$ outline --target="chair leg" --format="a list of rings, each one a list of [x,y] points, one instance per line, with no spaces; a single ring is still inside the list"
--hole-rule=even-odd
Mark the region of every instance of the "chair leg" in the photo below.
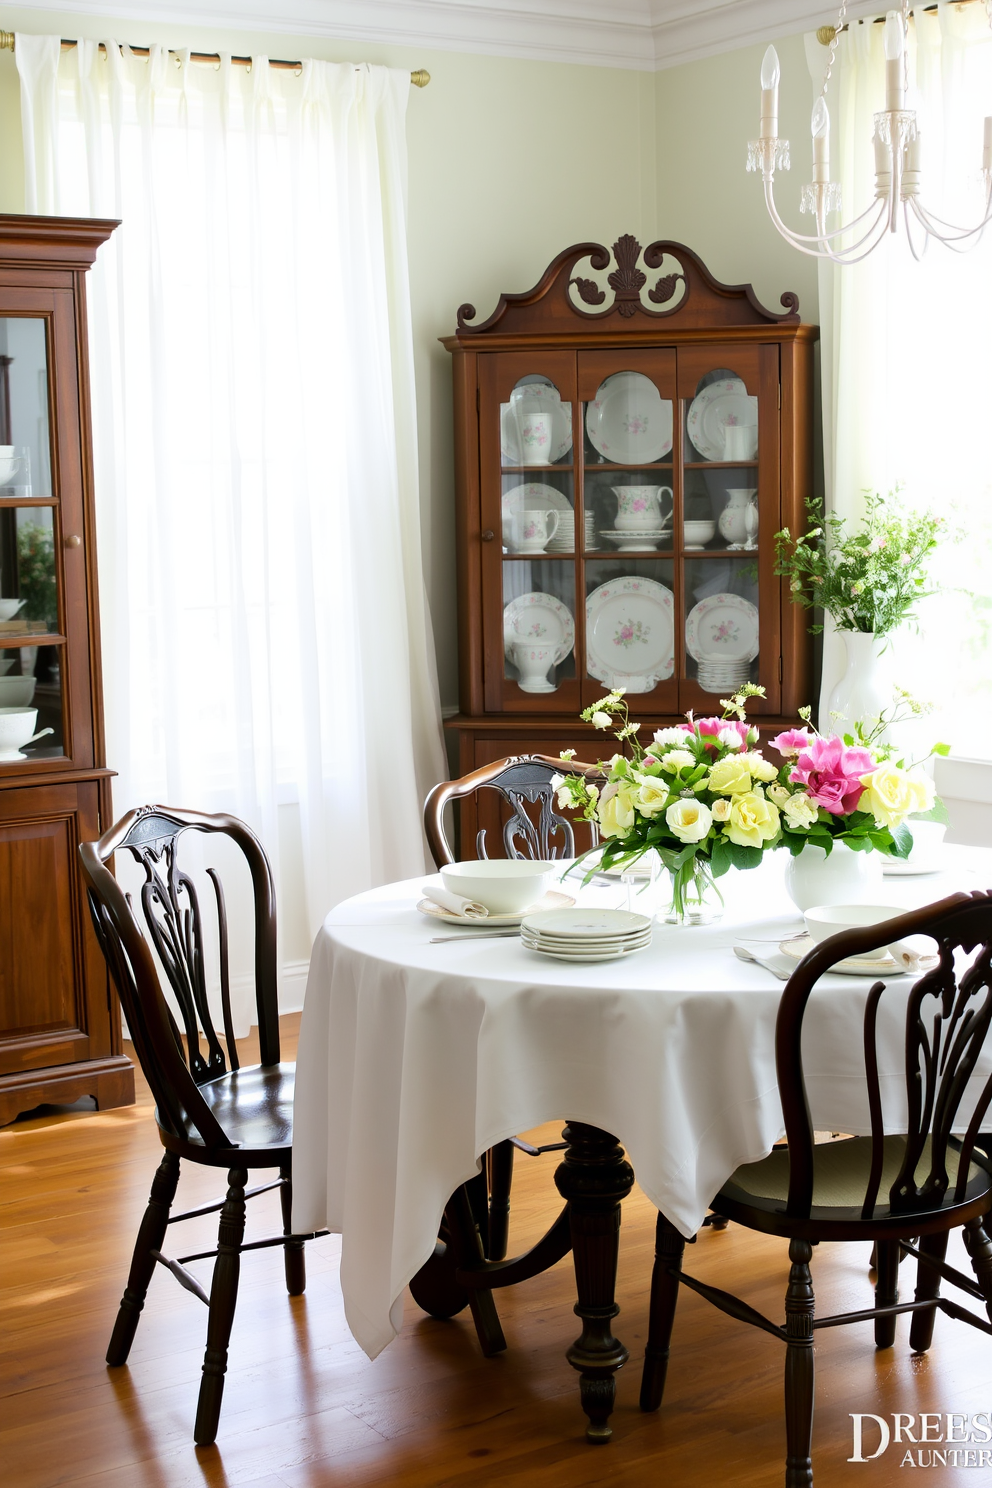
[[[288,1240],[284,1247],[284,1262],[286,1287],[290,1296],[298,1296],[304,1293],[306,1284],[304,1240]],[[291,1165],[280,1166],[280,1175],[283,1180],[283,1185],[280,1190],[280,1196],[283,1225],[283,1233],[288,1236],[292,1234],[292,1186]]]
[[[876,1243],[876,1268],[875,1307],[894,1305],[898,1300],[898,1286],[901,1252],[899,1242],[886,1240]],[[886,1348],[894,1345],[896,1330],[896,1314],[874,1319],[875,1344],[877,1348]]]
[[[910,1331],[910,1347],[914,1352],[925,1353],[931,1344],[937,1308],[920,1309],[912,1315]],[[919,1262],[915,1298],[917,1302],[938,1297],[941,1279],[939,1270]],[[948,1243],[948,1231],[937,1234],[919,1237],[919,1252],[943,1262]]]
[[[173,1152],[166,1150],[155,1173],[148,1201],[135,1244],[128,1279],[106,1355],[106,1363],[111,1366],[121,1366],[126,1363],[132,1345],[150,1281],[157,1263],[152,1252],[161,1250],[167,1229],[169,1212],[176,1193],[180,1171],[180,1159]]]
[[[510,1202],[514,1157],[514,1147],[508,1139],[494,1146],[488,1154],[489,1176],[489,1235],[488,1258],[491,1262],[505,1259],[507,1249]]]
[[[218,1250],[211,1286],[206,1347],[193,1438],[198,1446],[211,1445],[216,1438],[227,1366],[228,1348],[234,1318],[239,1280],[241,1247],[244,1238],[246,1205],[244,1189],[248,1178],[247,1169],[231,1168],[228,1175],[229,1186],[219,1225]]]
[[[450,1241],[457,1268],[468,1269],[485,1259],[485,1251],[477,1218],[472,1206],[467,1184],[462,1186],[451,1198],[445,1211],[445,1218],[450,1234]],[[470,1288],[468,1299],[472,1317],[483,1354],[488,1357],[504,1350],[506,1346],[492,1290],[484,1288]]]
[[[812,1483],[811,1443],[814,1400],[814,1362],[813,1337],[814,1296],[809,1265],[813,1249],[807,1240],[792,1239],[789,1250],[791,1264],[790,1279],[785,1303],[787,1344],[785,1375],[785,1403],[787,1438],[786,1488],[808,1488]]]
[[[976,1218],[964,1226],[963,1238],[970,1257],[977,1281],[985,1297],[987,1313],[992,1321],[992,1240],[980,1219]]]
[[[669,1358],[671,1337],[680,1286],[678,1273],[681,1269],[685,1239],[659,1211],[656,1227],[656,1251],[651,1284],[648,1339],[645,1354],[640,1393],[640,1407],[642,1411],[653,1411],[659,1408],[663,1397]]]

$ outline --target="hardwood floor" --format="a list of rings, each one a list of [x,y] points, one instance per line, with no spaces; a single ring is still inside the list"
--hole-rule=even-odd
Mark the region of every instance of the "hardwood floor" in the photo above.
[[[349,1336],[339,1296],[337,1237],[308,1245],[308,1292],[290,1300],[283,1289],[281,1252],[246,1255],[217,1446],[197,1451],[191,1437],[206,1318],[204,1307],[161,1271],[154,1278],[128,1368],[109,1371],[103,1361],[132,1246],[159,1152],[147,1091],[139,1079],[139,1105],[109,1113],[44,1111],[0,1131],[3,1337],[0,1346],[0,1463],[10,1488],[387,1488],[496,1488],[580,1488],[605,1481],[626,1488],[776,1485],[784,1479],[781,1344],[725,1317],[685,1289],[679,1302],[666,1401],[658,1416],[640,1414],[637,1398],[653,1243],[654,1209],[636,1189],[623,1211],[617,1331],[632,1353],[620,1379],[613,1442],[601,1449],[586,1445],[575,1377],[562,1355],[576,1334],[570,1261],[498,1299],[509,1350],[491,1361],[481,1358],[467,1313],[446,1324],[426,1318],[408,1298],[404,1332],[371,1363]],[[819,1335],[814,1463],[818,1488],[886,1488],[905,1481],[899,1446],[869,1464],[851,1464],[851,1412],[979,1412],[991,1408],[992,1340],[939,1315],[931,1354],[915,1357],[908,1351],[908,1319],[900,1318],[895,1349],[875,1353],[869,1323]],[[788,1270],[784,1246],[733,1227],[721,1234],[705,1229],[686,1253],[687,1271],[738,1291],[769,1316],[781,1317]],[[820,1246],[813,1264],[820,1311],[870,1304],[867,1247]],[[511,1239],[515,1250],[535,1239],[554,1210],[553,1155],[517,1161]],[[216,1174],[185,1169],[178,1197],[185,1208],[221,1195]],[[268,1194],[249,1207],[249,1236],[276,1232],[278,1199]],[[213,1243],[213,1216],[183,1226],[182,1252]],[[935,1467],[925,1479],[933,1485],[960,1481],[959,1468]],[[286,1057],[293,1057],[297,1019],[284,1019]],[[971,1271],[956,1241],[951,1261]],[[904,1294],[914,1287],[909,1264],[903,1266]],[[981,1471],[963,1481],[990,1481]]]

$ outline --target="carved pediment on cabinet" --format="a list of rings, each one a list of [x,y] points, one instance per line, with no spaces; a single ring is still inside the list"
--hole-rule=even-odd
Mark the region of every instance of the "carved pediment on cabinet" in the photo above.
[[[685,327],[799,324],[798,296],[789,290],[781,296],[782,313],[769,310],[758,301],[751,284],[725,285],[716,280],[698,256],[682,244],[661,239],[642,249],[634,235],[624,234],[609,249],[598,243],[580,243],[567,248],[554,259],[536,285],[529,292],[502,295],[494,312],[483,323],[472,325],[478,311],[470,303],[459,307],[457,339],[464,340],[487,333],[509,334],[530,333],[541,335],[575,329],[576,318],[586,323],[587,329],[615,336],[620,328],[633,330],[674,317]]]

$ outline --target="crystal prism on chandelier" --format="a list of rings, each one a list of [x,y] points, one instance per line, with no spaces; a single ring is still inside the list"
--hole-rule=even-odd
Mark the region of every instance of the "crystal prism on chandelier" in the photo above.
[[[985,207],[982,220],[967,228],[948,223],[928,210],[921,199],[921,141],[915,110],[907,107],[910,0],[902,0],[901,11],[888,11],[884,25],[885,109],[874,116],[875,199],[859,217],[828,232],[827,214],[841,209],[840,183],[830,181],[830,121],[826,98],[838,42],[846,23],[847,0],[842,1],[829,49],[822,90],[814,105],[811,120],[813,156],[812,182],[803,187],[801,212],[813,214],[816,234],[795,233],[782,221],[774,200],[775,171],[790,169],[789,142],[778,137],[779,58],[773,46],[768,47],[761,66],[761,106],[759,138],[748,143],[747,170],[762,172],[766,207],[777,230],[786,241],[803,253],[842,264],[860,263],[902,222],[913,257],[920,260],[931,237],[960,252],[975,247],[992,216],[992,115],[985,118],[981,177]],[[986,12],[992,27],[992,0],[985,0]]]

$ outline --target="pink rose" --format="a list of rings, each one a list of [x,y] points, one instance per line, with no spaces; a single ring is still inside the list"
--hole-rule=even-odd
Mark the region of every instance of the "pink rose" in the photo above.
[[[860,777],[874,770],[876,764],[870,752],[863,748],[845,746],[840,738],[835,735],[828,738],[813,738],[799,754],[789,778],[791,782],[803,784],[811,800],[832,814],[845,815],[856,810],[864,790]]]
[[[776,748],[785,757],[795,756],[807,749],[815,737],[807,728],[785,730],[776,736],[771,742],[772,747]]]

